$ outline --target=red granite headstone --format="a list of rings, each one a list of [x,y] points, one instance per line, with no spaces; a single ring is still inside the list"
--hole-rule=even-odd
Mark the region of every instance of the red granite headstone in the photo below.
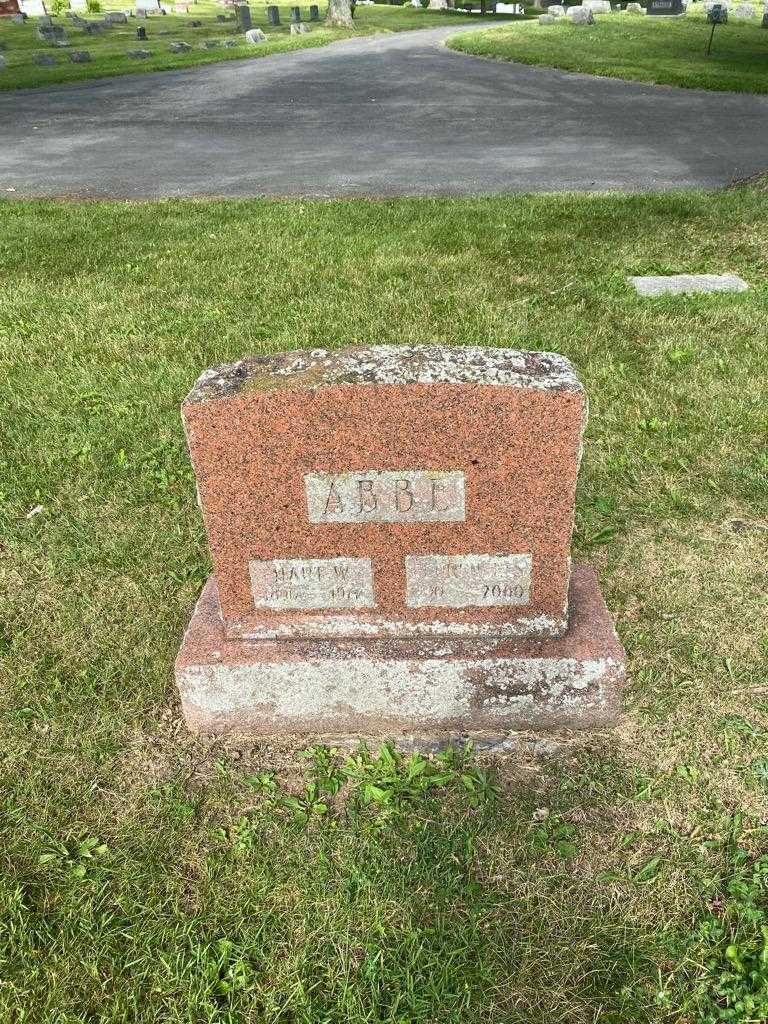
[[[589,647],[590,621],[586,611],[570,668],[559,664],[568,645],[571,540],[576,484],[586,412],[586,396],[569,362],[557,354],[493,349],[383,346],[335,351],[315,350],[252,358],[204,372],[183,404],[183,417],[214,567],[215,582],[208,587],[179,658],[177,674],[188,721],[197,728],[278,731],[378,732],[383,729],[480,728],[559,720],[552,694],[584,691],[581,706],[564,696],[570,722],[600,721],[615,712],[614,683],[623,670],[614,636],[609,662],[586,681],[577,666]],[[444,681],[412,710],[407,711],[409,682],[431,675]],[[580,592],[606,632],[604,605],[583,577]],[[280,694],[276,680],[305,682]]]

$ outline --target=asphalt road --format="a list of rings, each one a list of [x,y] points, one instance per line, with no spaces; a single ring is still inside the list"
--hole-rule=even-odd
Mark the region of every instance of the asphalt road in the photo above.
[[[642,85],[476,58],[446,50],[441,44],[454,29],[430,29],[345,41],[322,48],[172,72],[162,72],[0,94],[0,195],[105,197],[236,196],[472,195],[538,190],[661,190],[684,187],[720,187],[768,168],[768,97],[715,93]]]

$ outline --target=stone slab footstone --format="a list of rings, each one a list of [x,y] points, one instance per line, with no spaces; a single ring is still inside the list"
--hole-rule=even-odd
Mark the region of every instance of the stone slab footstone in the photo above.
[[[181,647],[176,674],[186,719],[193,730],[378,735],[461,729],[576,728],[605,724],[615,717],[624,658],[591,569],[570,570],[576,482],[587,410],[585,392],[569,361],[559,354],[483,348],[408,345],[307,350],[252,357],[204,371],[182,404],[182,415],[214,570]]]
[[[267,40],[267,35],[259,28],[257,28],[248,30],[245,34],[245,41],[249,44],[255,45]]]
[[[245,643],[229,640],[224,636],[215,578],[209,580],[199,600],[176,662],[175,671],[185,720],[191,732],[267,735],[312,733],[329,736],[436,734],[534,730],[604,728],[616,721],[626,659],[599,590],[595,574],[588,566],[576,566],[572,576],[570,592],[571,621],[568,633],[559,639],[516,641],[399,640]]]
[[[665,276],[635,276],[628,278],[639,296],[646,297],[687,294],[722,292],[740,292],[748,290],[749,286],[743,279],[734,274],[715,275],[711,274],[681,274]]]

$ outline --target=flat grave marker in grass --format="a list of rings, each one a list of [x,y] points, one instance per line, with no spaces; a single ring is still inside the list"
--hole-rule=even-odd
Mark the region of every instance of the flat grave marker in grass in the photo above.
[[[591,571],[583,565],[570,574],[575,491],[586,412],[585,393],[569,362],[558,354],[431,346],[377,346],[330,352],[322,349],[249,358],[204,372],[183,404],[183,418],[214,566],[177,660],[177,679],[188,724],[201,731],[370,735],[495,731],[500,737],[514,728],[603,726],[615,716],[624,657]]]
[[[711,274],[678,274],[676,275],[648,276],[635,276],[628,278],[638,295],[645,297],[655,297],[663,295],[672,295],[719,292],[739,292],[747,290],[749,286],[742,278],[734,274],[715,275]]]

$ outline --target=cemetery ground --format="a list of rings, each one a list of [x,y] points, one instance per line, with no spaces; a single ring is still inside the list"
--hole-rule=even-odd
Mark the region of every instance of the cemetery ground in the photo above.
[[[54,21],[65,29],[71,45],[68,49],[48,46],[36,37],[36,18],[29,18],[24,25],[16,25],[8,18],[0,18],[0,52],[7,62],[0,72],[0,89],[5,90],[160,70],[188,67],[235,59],[252,58],[323,45],[352,36],[467,23],[468,16],[454,12],[419,10],[409,6],[363,6],[356,9],[354,33],[324,26],[326,3],[318,3],[321,21],[309,22],[309,1],[302,6],[302,20],[309,23],[310,32],[295,37],[290,34],[290,4],[279,5],[281,26],[273,27],[268,22],[266,1],[251,4],[253,27],[262,29],[268,37],[265,42],[253,45],[246,42],[243,32],[234,21],[218,22],[215,16],[231,13],[213,0],[191,0],[189,15],[154,15],[145,19],[130,18],[126,23],[109,28],[97,35],[88,34],[62,16]],[[92,59],[86,63],[71,63],[67,50],[88,50]],[[33,63],[33,54],[45,52],[56,60],[55,66],[40,66]],[[172,42],[184,42],[193,48],[176,54],[169,49]],[[104,10],[123,10],[125,5],[114,0],[102,5]],[[150,56],[140,59],[128,55],[128,50],[150,50]],[[147,31],[147,41],[137,40],[137,29],[142,25]],[[91,22],[99,21],[103,15],[84,15]],[[228,40],[237,40],[237,46],[223,46]],[[488,14],[486,20],[504,20]],[[199,27],[192,27],[192,21],[200,21]]]
[[[765,182],[714,194],[551,196],[458,200],[7,203],[2,206],[0,325],[4,414],[0,423],[0,595],[2,800],[0,804],[0,1020],[19,1022],[450,1022],[542,1023],[756,1021],[768,1016],[768,681],[765,350],[768,206]],[[171,669],[182,631],[210,567],[179,415],[180,400],[203,368],[250,353],[353,342],[433,342],[556,350],[573,360],[590,396],[591,415],[577,499],[576,558],[593,561],[630,661],[624,720],[617,730],[562,749],[547,741],[489,762],[479,753],[423,761],[374,750],[349,762],[321,748],[302,758],[303,743],[214,742],[188,736],[180,719]],[[746,293],[641,300],[626,284],[627,274],[737,272],[752,285]]]
[[[768,31],[761,28],[762,4],[755,5],[755,18],[739,20],[732,15],[727,24],[716,27],[711,54],[706,57],[705,52],[711,29],[701,4],[695,2],[684,17],[665,18],[623,12],[597,16],[593,26],[576,26],[563,18],[550,25],[540,25],[535,21],[522,21],[485,32],[463,33],[447,42],[451,48],[472,54],[596,75],[693,88],[756,93],[768,93]]]

